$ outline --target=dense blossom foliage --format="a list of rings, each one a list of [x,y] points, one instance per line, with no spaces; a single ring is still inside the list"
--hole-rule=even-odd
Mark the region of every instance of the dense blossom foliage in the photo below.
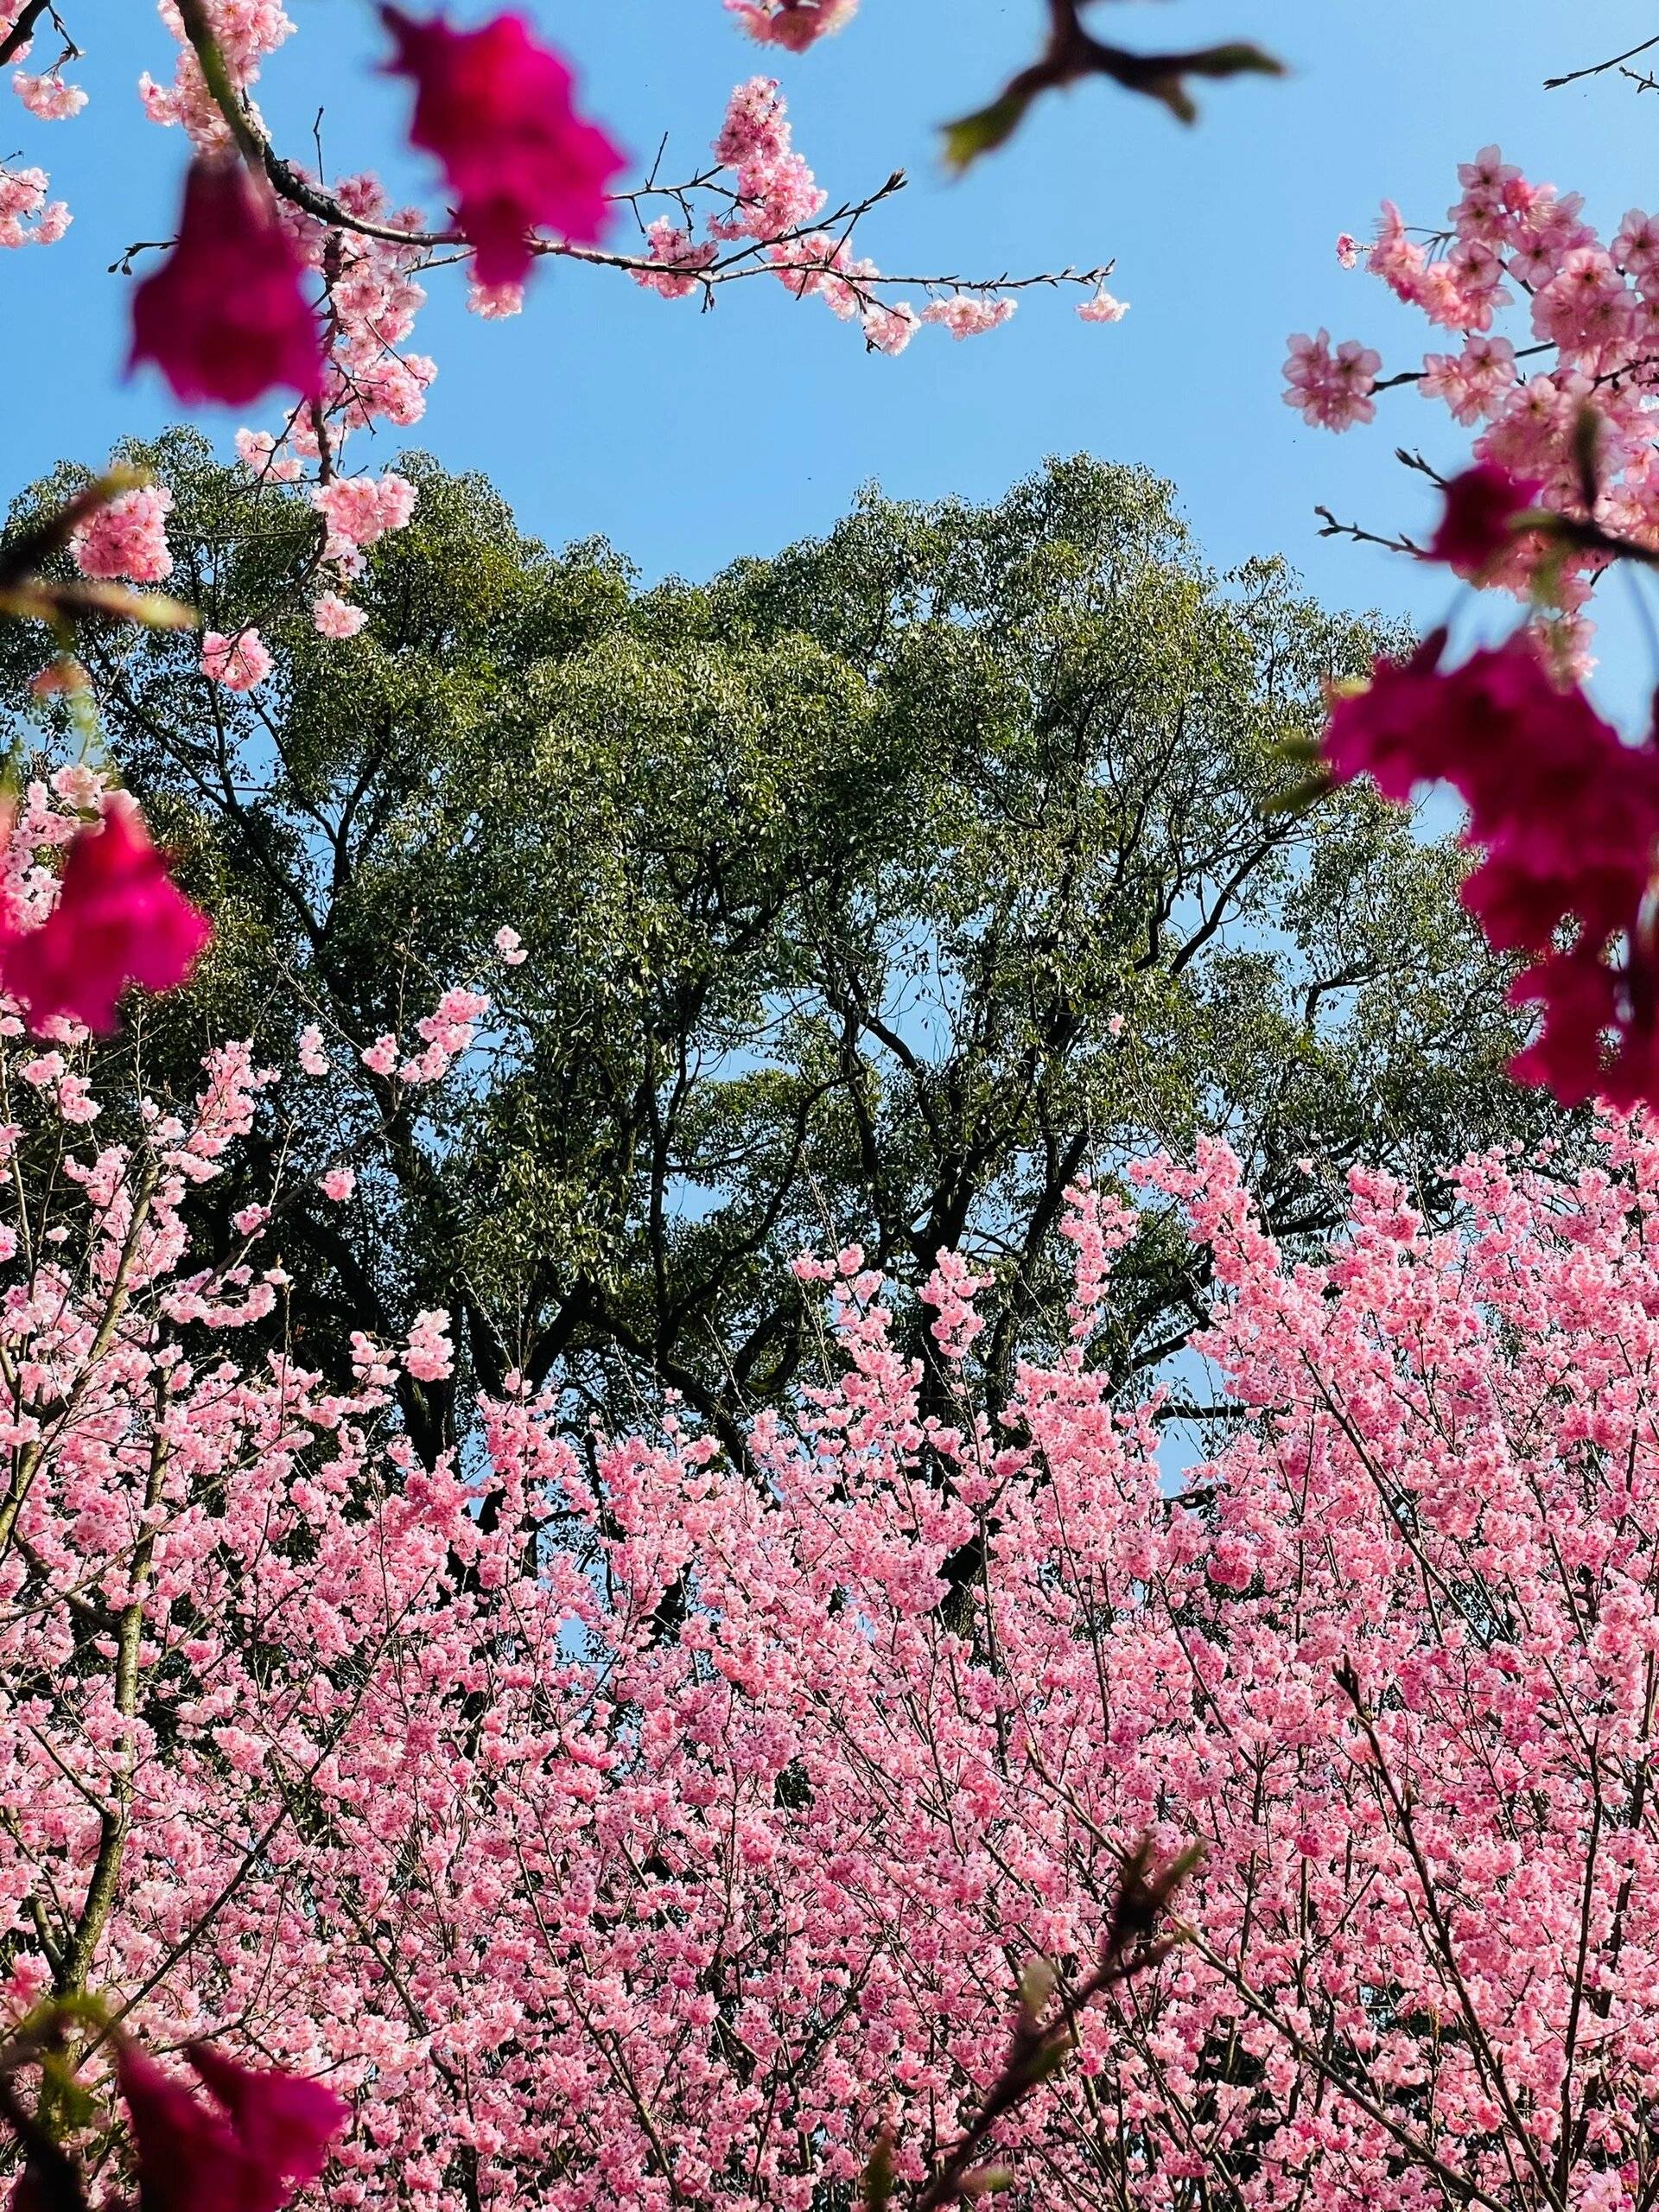
[[[1079,2060],[1000,2130],[1022,2180],[1093,2208],[1197,2206],[1218,2181],[1245,2207],[1394,2200],[1623,2206],[1648,2140],[1659,2013],[1653,1982],[1654,1453],[1643,1402],[1659,1341],[1659,1142],[1641,1125],[1608,1124],[1601,1165],[1564,1182],[1491,1156],[1460,1170],[1466,1230],[1430,1236],[1395,1183],[1356,1171],[1348,1224],[1325,1255],[1289,1268],[1261,1230],[1224,1147],[1141,1171],[1140,1209],[1185,1211],[1212,1268],[1220,1304],[1205,1347],[1231,1398],[1235,1439],[1173,1486],[1159,1465],[1156,1401],[1117,1406],[1080,1354],[1135,1208],[1083,1186],[1065,1214],[1077,1265],[1071,1310],[995,1421],[976,1403],[975,1270],[944,1253],[926,1293],[954,1392],[928,1414],[861,1251],[801,1261],[825,1327],[821,1365],[792,1414],[756,1419],[747,1471],[673,1410],[652,1435],[562,1434],[555,1399],[514,1376],[429,1470],[394,1413],[397,1376],[442,1377],[454,1358],[436,1315],[400,1343],[285,1343],[281,1191],[213,1228],[213,1186],[270,1091],[327,1064],[320,1035],[279,1080],[233,1046],[214,1053],[194,1105],[147,1104],[124,1134],[89,1128],[73,1052],[4,1061],[10,1262],[0,1319],[9,1461],[0,1512],[0,1918],[9,2005],[96,1985],[148,2041],[242,2047],[325,2082],[352,2107],[324,2187],[343,2206],[811,2204],[853,2183],[886,2129],[901,2181],[929,2165],[1000,2066],[1023,1971],[1041,1955],[1065,1990],[1087,1976],[1132,1842],[1205,1843],[1185,1942],[1149,1977],[1083,2018]],[[486,1008],[457,988],[417,1027],[432,1063],[385,1039],[387,1081],[442,1080]],[[977,1539],[984,1563],[959,1609],[942,1607],[949,1559]]]
[[[1652,397],[1659,379],[1659,218],[1631,208],[1609,240],[1586,220],[1581,196],[1530,181],[1492,146],[1459,167],[1459,194],[1440,229],[1413,230],[1393,202],[1385,202],[1369,250],[1344,233],[1338,255],[1349,266],[1359,263],[1452,340],[1428,347],[1420,363],[1381,381],[1414,384],[1422,397],[1446,407],[1456,425],[1476,430],[1474,459],[1532,486],[1541,505],[1644,550],[1659,546]],[[1311,423],[1338,430],[1373,420],[1382,357],[1356,340],[1332,350],[1325,332],[1292,340],[1285,397]],[[1588,627],[1581,611],[1609,554],[1606,546],[1521,534],[1487,581],[1526,598],[1538,582],[1566,612],[1580,666],[1587,652]],[[1597,423],[1591,451],[1584,450],[1586,405]]]

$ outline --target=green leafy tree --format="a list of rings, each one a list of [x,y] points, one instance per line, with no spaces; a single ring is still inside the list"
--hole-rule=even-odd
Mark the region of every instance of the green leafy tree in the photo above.
[[[1298,812],[1286,745],[1317,728],[1322,683],[1367,666],[1377,627],[1311,605],[1278,561],[1217,577],[1190,543],[1166,486],[1143,471],[1079,459],[1052,464],[991,505],[897,504],[870,493],[830,534],[696,584],[644,588],[603,543],[553,553],[524,537],[490,486],[418,461],[416,521],[374,550],[359,593],[371,621],[353,641],[321,639],[302,619],[267,619],[276,675],[240,698],[201,677],[193,640],[110,625],[85,641],[110,750],[220,919],[220,940],[191,991],[141,1010],[96,1071],[115,1125],[140,1095],[184,1084],[207,1043],[239,1033],[289,1058],[304,1025],[321,1027],[334,1059],[302,1122],[263,1124],[251,1167],[206,1228],[229,1238],[233,1211],[289,1175],[274,1236],[294,1281],[285,1323],[301,1355],[329,1357],[353,1326],[392,1337],[437,1306],[486,1388],[514,1371],[566,1391],[573,1423],[647,1418],[672,1389],[739,1454],[747,1413],[788,1399],[817,1325],[789,1264],[800,1248],[855,1241],[913,1294],[947,1245],[995,1271],[981,1352],[994,1400],[1022,1351],[1050,1340],[1063,1302],[1056,1231],[1065,1186],[1213,1130],[1238,1148],[1277,1233],[1316,1236],[1338,1218],[1343,1173],[1357,1160],[1402,1169],[1433,1210],[1450,1202],[1439,1172],[1471,1144],[1536,1136],[1543,1109],[1503,1076],[1517,1031],[1497,969],[1458,905],[1460,859],[1357,789]],[[256,620],[320,530],[301,497],[220,467],[182,432],[146,454],[177,494],[175,588],[221,631]],[[1177,1352],[1205,1312],[1206,1287],[1184,1237],[1150,1213],[1094,1354],[1124,1376]],[[464,980],[489,989],[494,1011],[457,1077],[429,1091],[372,1074],[359,1054]],[[31,698],[43,632],[0,631],[0,698],[26,747],[65,744],[63,708]],[[424,1453],[448,1436],[448,1391],[408,1383],[406,1414]],[[328,1201],[315,1179],[340,1163],[359,1177],[349,1203]],[[82,480],[67,469],[22,505],[14,526]],[[528,957],[507,969],[491,949],[506,923]],[[904,1321],[925,1363],[931,1344],[913,1297]]]

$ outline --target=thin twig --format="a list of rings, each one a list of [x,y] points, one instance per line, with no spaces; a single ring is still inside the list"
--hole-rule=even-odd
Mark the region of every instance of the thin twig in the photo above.
[[[1576,81],[1599,74],[1619,67],[1637,55],[1659,45],[1659,34],[1656,34],[1631,48],[1600,62],[1544,80],[1543,89],[1558,89]]]

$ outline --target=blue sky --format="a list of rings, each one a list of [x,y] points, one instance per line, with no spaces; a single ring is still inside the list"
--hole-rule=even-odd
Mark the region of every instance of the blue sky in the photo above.
[[[1283,550],[1328,599],[1439,616],[1444,582],[1401,561],[1317,537],[1315,501],[1380,529],[1421,526],[1431,502],[1390,456],[1401,441],[1454,464],[1463,441],[1446,416],[1408,390],[1387,400],[1376,428],[1338,439],[1307,430],[1279,398],[1285,334],[1320,325],[1376,343],[1391,367],[1421,353],[1422,325],[1371,280],[1338,270],[1331,248],[1339,228],[1365,232],[1384,193],[1432,223],[1455,194],[1455,163],[1492,139],[1531,174],[1585,192],[1591,218],[1610,230],[1650,175],[1659,102],[1610,77],[1546,94],[1541,79],[1634,44],[1656,28],[1649,0],[1610,0],[1577,12],[1505,0],[1182,0],[1109,10],[1114,34],[1144,45],[1255,35],[1292,64],[1290,81],[1214,86],[1190,132],[1147,104],[1092,85],[1044,104],[1015,143],[959,183],[939,173],[935,124],[985,99],[1034,46],[1040,0],[867,0],[850,29],[804,57],[776,56],[802,149],[834,197],[855,197],[902,166],[913,181],[859,236],[884,267],[982,274],[1117,259],[1114,289],[1134,305],[1119,326],[1082,326],[1061,297],[1033,296],[1007,328],[961,346],[930,331],[899,361],[865,356],[856,332],[766,283],[733,288],[711,315],[645,296],[620,276],[565,267],[541,271],[523,319],[486,325],[463,313],[455,281],[438,272],[415,343],[442,364],[418,443],[500,484],[527,527],[554,541],[602,532],[650,575],[694,574],[828,525],[867,480],[900,495],[991,495],[1055,450],[1146,462],[1173,479],[1205,550],[1224,566],[1255,551]],[[1,153],[43,162],[78,217],[63,245],[0,256],[11,378],[0,445],[6,491],[66,454],[98,458],[115,438],[168,419],[157,385],[120,380],[127,285],[105,268],[132,239],[168,235],[183,146],[143,119],[132,89],[141,69],[170,70],[170,44],[144,0],[61,0],[94,103],[76,122],[40,125],[15,108]],[[642,158],[669,134],[668,175],[701,158],[733,82],[767,63],[709,0],[524,0],[545,32],[579,63],[589,104]],[[288,0],[301,32],[270,64],[260,97],[281,144],[302,156],[318,106],[331,169],[377,167],[403,190],[435,199],[422,161],[398,149],[404,90],[370,73],[382,44],[366,0]],[[1606,695],[1628,711],[1659,674],[1624,606],[1604,627]]]

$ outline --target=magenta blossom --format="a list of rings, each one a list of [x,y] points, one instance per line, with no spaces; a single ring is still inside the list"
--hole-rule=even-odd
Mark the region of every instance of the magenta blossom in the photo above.
[[[323,361],[321,327],[302,296],[304,262],[267,195],[237,161],[200,157],[188,172],[178,238],[164,264],[139,285],[133,299],[133,337],[130,366],[145,359],[156,363],[181,401],[246,405],[273,387],[289,387],[308,399],[321,396]]]
[[[1516,518],[1535,507],[1541,488],[1537,480],[1518,478],[1492,462],[1480,461],[1445,484],[1445,509],[1427,550],[1429,558],[1447,563],[1463,574],[1478,575],[1491,567],[1513,543]]]
[[[391,70],[411,78],[417,92],[410,139],[438,157],[457,200],[456,219],[474,250],[476,280],[486,287],[523,283],[532,264],[530,232],[543,226],[577,244],[596,242],[609,219],[608,184],[625,167],[624,156],[603,130],[575,112],[571,72],[557,55],[538,44],[520,16],[503,13],[473,32],[456,31],[440,17],[421,23],[389,4],[380,12],[397,46]]]
[[[211,2106],[130,2044],[123,2044],[117,2064],[120,2087],[130,2116],[139,2172],[141,2212],[279,2212],[295,2193],[317,2178],[327,2161],[328,2145],[349,2117],[345,2104],[321,2084],[280,2069],[251,2070],[202,2042],[188,2046],[188,2059],[217,2101]]]
[[[135,802],[119,792],[108,800],[102,822],[79,830],[67,849],[58,902],[41,925],[0,938],[0,987],[26,1003],[35,1030],[54,1017],[67,1016],[101,1033],[116,1028],[116,1001],[130,980],[158,993],[182,983],[212,935],[212,924],[171,882],[167,856],[153,845]]]
[[[1369,686],[1335,699],[1324,742],[1325,764],[1339,783],[1368,773],[1384,796],[1403,804],[1425,784],[1450,783],[1469,810],[1464,841],[1484,855],[1463,886],[1463,900],[1495,949],[1529,956],[1511,996],[1542,1007],[1543,1033],[1512,1065],[1517,1078],[1546,1084],[1565,1105],[1600,1094],[1618,1104],[1659,1103],[1659,971],[1644,915],[1659,848],[1659,749],[1626,746],[1579,690],[1554,683],[1532,637],[1524,631],[1448,670],[1442,665],[1446,634],[1440,630],[1403,665],[1379,660]],[[1570,924],[1573,936],[1563,947],[1557,934]]]

